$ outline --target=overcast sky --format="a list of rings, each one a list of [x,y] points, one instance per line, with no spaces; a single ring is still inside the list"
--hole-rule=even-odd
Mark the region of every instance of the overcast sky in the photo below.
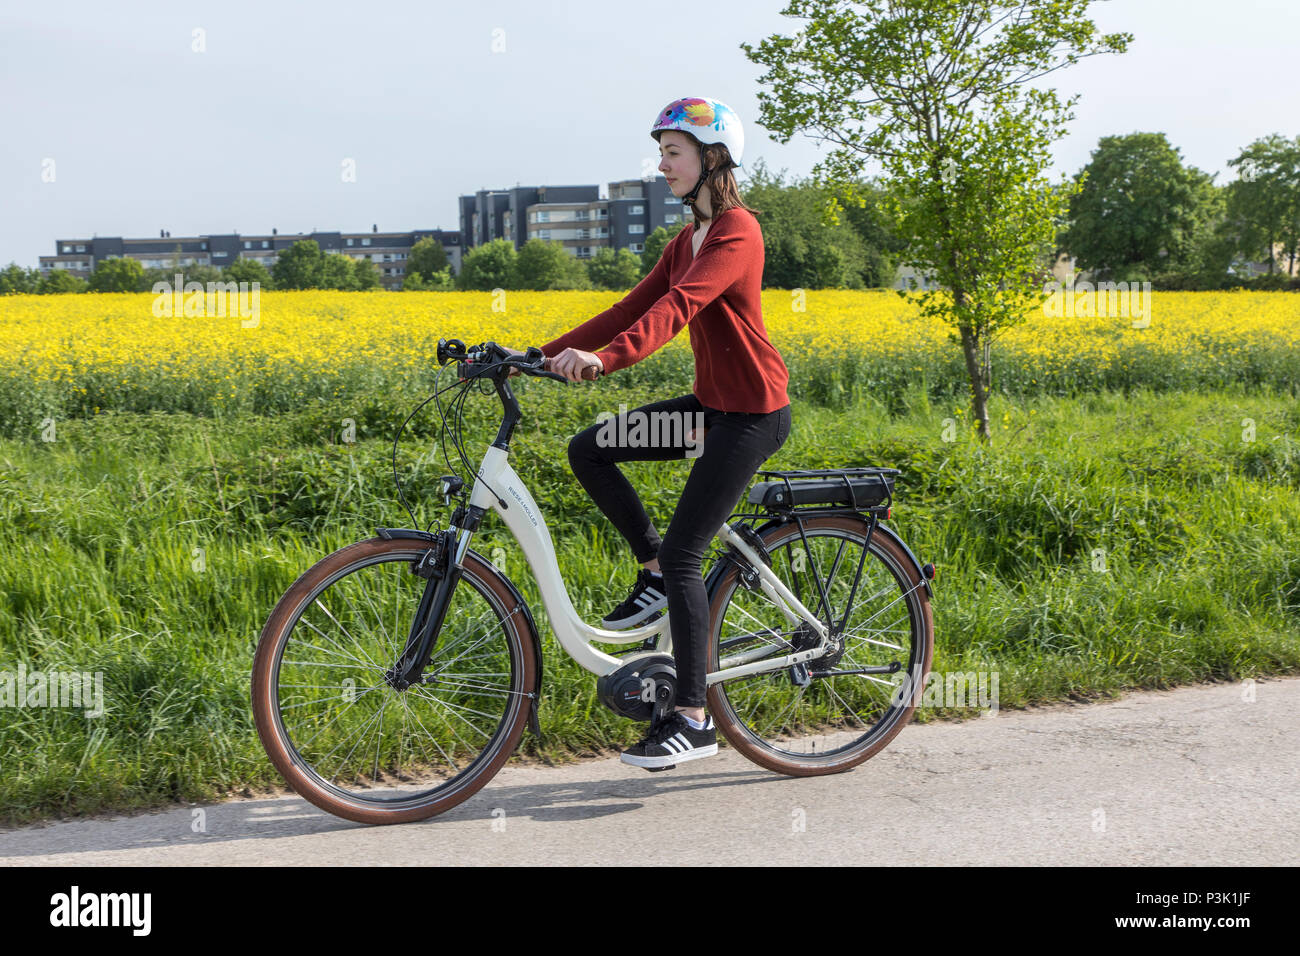
[[[702,95],[724,100],[740,114],[747,133],[746,157],[802,177],[829,148],[801,134],[781,146],[756,125],[758,68],[738,46],[776,33],[793,34],[803,21],[780,16],[784,2],[741,0],[655,4],[600,0],[340,3],[224,2],[0,2],[0,261],[32,266],[61,238],[241,232],[458,228],[456,198],[479,189],[524,185],[597,183],[636,177],[657,148],[647,132],[657,111],[676,97]],[[1076,172],[1102,135],[1163,130],[1188,163],[1230,179],[1225,163],[1250,141],[1273,132],[1300,135],[1294,80],[1300,46],[1300,2],[1280,0],[1108,0],[1091,8],[1102,30],[1132,32],[1136,38],[1125,55],[1097,57],[1054,75],[1059,91],[1082,94],[1074,120],[1055,149],[1056,172]],[[343,182],[343,162],[355,161],[355,182]],[[52,159],[54,182],[41,180]],[[205,51],[194,52],[196,28]]]

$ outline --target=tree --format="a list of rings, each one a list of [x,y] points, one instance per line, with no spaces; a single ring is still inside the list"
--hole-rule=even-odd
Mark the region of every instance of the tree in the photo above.
[[[671,231],[664,227],[657,227],[646,239],[640,259],[641,271],[641,278],[646,277],[658,262],[666,245],[688,224],[682,223],[674,226]]]
[[[381,277],[379,271],[368,258],[360,258],[352,262],[353,278],[353,287],[362,291],[376,288],[381,285]]]
[[[863,288],[869,275],[872,285],[880,285],[886,272],[892,282],[893,268],[880,262],[878,251],[868,251],[858,231],[848,218],[834,224],[825,223],[822,213],[827,197],[824,190],[807,181],[784,183],[784,172],[773,175],[760,159],[751,171],[745,190],[745,201],[761,211],[759,218],[765,245],[763,286],[773,288]],[[867,220],[874,211],[853,208]]]
[[[554,288],[556,284],[568,278],[570,271],[566,260],[573,260],[574,256],[566,250],[561,243],[534,238],[527,241],[519,250],[515,263],[515,276],[513,284],[507,287],[534,290],[546,290]]]
[[[251,285],[256,282],[261,290],[271,289],[273,285],[271,275],[263,263],[254,259],[238,258],[224,269],[224,277],[225,281],[245,282]]]
[[[459,289],[488,291],[498,288],[514,288],[517,254],[514,243],[505,239],[496,239],[468,251],[464,256],[461,273],[456,282]]]
[[[314,287],[346,291],[356,290],[357,286],[357,273],[354,267],[354,260],[345,255],[331,252],[323,257],[317,281]]]
[[[587,263],[588,274],[595,288],[614,290],[625,290],[633,288],[641,279],[640,262],[639,257],[627,248],[616,250],[609,247],[602,247]]]
[[[563,271],[561,277],[553,282],[550,288],[554,290],[590,290],[594,288],[586,260],[580,259],[573,255],[566,252],[565,257],[561,263]]]
[[[446,251],[442,245],[431,237],[425,237],[416,242],[408,256],[405,272],[408,277],[414,272],[419,274],[421,279],[427,281],[448,266]]]
[[[277,289],[304,289],[320,287],[320,274],[324,264],[324,256],[316,240],[297,240],[290,248],[280,254],[272,269],[273,280]]]
[[[1129,34],[1100,35],[1086,15],[1089,0],[866,0],[848,7],[836,0],[792,0],[781,13],[809,21],[798,37],[773,35],[759,45],[741,44],[750,59],[769,68],[761,80],[759,122],[783,143],[798,130],[813,130],[840,145],[813,168],[813,179],[830,190],[824,217],[837,223],[842,201],[866,205],[859,186],[864,160],[878,161],[884,172],[906,262],[941,286],[918,297],[920,311],[957,326],[969,381],[973,414],[983,440],[990,438],[986,397],[991,384],[989,342],[999,330],[1023,320],[1031,303],[1042,300],[1037,280],[1050,253],[1067,195],[1046,181],[1050,144],[1069,118],[1076,97],[1062,103],[1054,90],[1028,84],[1094,53],[1125,50]]]
[[[89,290],[93,292],[133,292],[138,291],[140,283],[144,277],[144,267],[138,260],[123,257],[97,261],[89,281]]]
[[[1300,248],[1300,136],[1291,141],[1277,133],[1252,143],[1227,164],[1239,170],[1239,179],[1228,186],[1226,217],[1234,228],[1237,252],[1253,260],[1268,259],[1270,276],[1275,272],[1276,247],[1281,244],[1283,254],[1289,256],[1288,273],[1294,273]]]
[[[408,273],[405,277],[401,287],[402,291],[451,291],[455,289],[455,282],[449,266],[433,274],[432,279],[426,280],[418,273]]]
[[[1063,249],[1076,257],[1078,267],[1097,273],[1101,279],[1149,279],[1157,273],[1185,270],[1194,262],[1197,237],[1212,214],[1213,194],[1211,178],[1195,168],[1184,167],[1178,150],[1170,145],[1163,133],[1137,133],[1102,138],[1089,163],[1074,179],[1081,187],[1070,199],[1068,226],[1059,239]]]
[[[49,274],[40,280],[36,291],[40,294],[79,293],[85,292],[89,289],[87,281],[71,274],[65,269],[52,269]]]
[[[25,269],[12,261],[4,270],[0,271],[0,294],[32,294],[37,291],[41,278],[39,270],[33,268]]]

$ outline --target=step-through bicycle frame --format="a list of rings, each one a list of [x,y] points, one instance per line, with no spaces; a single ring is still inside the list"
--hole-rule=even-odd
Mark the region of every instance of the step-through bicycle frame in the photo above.
[[[494,443],[482,458],[468,502],[470,515],[494,510],[519,544],[538,585],[541,599],[557,639],[566,652],[586,671],[602,676],[626,664],[630,658],[610,655],[590,645],[592,641],[614,644],[640,643],[655,637],[657,652],[671,652],[668,612],[654,622],[634,629],[615,631],[591,626],[581,618],[572,602],[558,564],[553,541],[540,508],[519,475],[509,463],[508,449]],[[791,622],[805,621],[819,637],[826,637],[826,626],[800,601],[739,534],[724,523],[715,536],[738,551],[757,572],[760,587]],[[825,652],[821,647],[732,666],[706,675],[706,684],[768,671],[776,671],[821,657]],[[453,560],[458,567],[468,547],[473,530],[453,527],[457,542]]]

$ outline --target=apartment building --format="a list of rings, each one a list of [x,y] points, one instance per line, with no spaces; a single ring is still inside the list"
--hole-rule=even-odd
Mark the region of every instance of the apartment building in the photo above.
[[[303,239],[316,240],[323,252],[344,254],[353,259],[369,259],[379,272],[383,288],[399,288],[404,278],[406,261],[415,243],[428,236],[443,244],[453,271],[459,274],[461,257],[460,233],[454,231],[436,230],[415,230],[408,232],[379,232],[376,224],[369,233],[316,232],[281,235],[274,229],[270,235],[216,234],[173,238],[164,230],[157,239],[133,239],[118,237],[95,237],[88,239],[60,239],[56,241],[56,255],[39,257],[39,267],[43,276],[55,269],[63,269],[87,279],[98,261],[126,257],[137,259],[147,269],[191,265],[207,265],[223,268],[240,258],[261,262],[269,271],[281,252]]]
[[[485,190],[459,197],[460,227],[466,249],[498,239],[509,239],[517,249],[533,238],[557,242],[580,260],[592,257],[602,248],[627,249],[639,255],[644,249],[645,238],[658,227],[672,228],[691,219],[691,211],[671,191],[662,175],[649,180],[634,179],[608,182],[607,197],[601,199],[598,185],[516,187],[504,190]]]

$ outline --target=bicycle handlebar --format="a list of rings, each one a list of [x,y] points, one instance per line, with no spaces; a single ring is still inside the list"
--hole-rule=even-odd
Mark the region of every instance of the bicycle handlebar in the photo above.
[[[538,348],[530,347],[521,355],[509,355],[502,347],[491,341],[467,348],[459,339],[440,339],[437,348],[437,359],[441,366],[453,360],[463,364],[476,366],[474,377],[492,374],[500,368],[513,367],[525,374],[568,382],[567,378],[550,370],[552,358],[544,356]],[[594,364],[582,368],[582,378],[591,381],[598,377],[600,371]],[[463,379],[471,376],[461,375]]]

